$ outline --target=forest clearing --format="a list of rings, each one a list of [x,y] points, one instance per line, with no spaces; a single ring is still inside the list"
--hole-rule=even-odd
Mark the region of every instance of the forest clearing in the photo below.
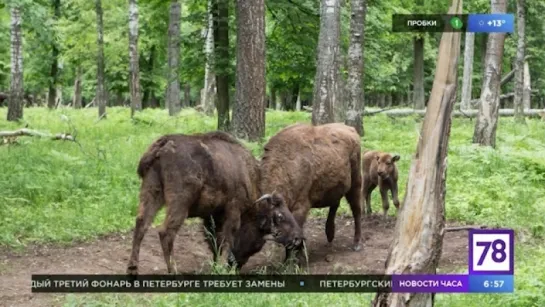
[[[137,120],[130,120],[126,108],[111,108],[108,121],[97,122],[92,109],[82,111],[67,109],[49,111],[39,108],[28,108],[26,119],[32,129],[54,133],[63,131],[75,134],[81,146],[71,141],[54,141],[32,137],[19,137],[16,145],[0,147],[2,215],[0,265],[3,302],[8,306],[44,306],[48,301],[60,306],[147,305],[195,305],[220,303],[226,306],[254,303],[263,306],[323,303],[355,304],[372,298],[370,294],[118,294],[69,295],[30,294],[30,274],[42,272],[53,273],[124,273],[130,252],[130,231],[134,226],[139,183],[136,173],[136,164],[141,154],[154,139],[165,133],[195,133],[213,129],[216,121],[193,110],[184,110],[176,117],[169,117],[165,110],[147,110],[138,115]],[[464,225],[486,225],[490,227],[514,228],[517,233],[516,250],[515,295],[480,295],[448,294],[438,295],[437,306],[475,306],[473,302],[511,306],[540,306],[545,300],[542,294],[544,243],[545,230],[542,215],[536,213],[544,210],[545,191],[543,185],[545,146],[541,131],[545,128],[545,122],[529,119],[527,127],[515,126],[509,118],[503,119],[499,128],[502,144],[496,151],[470,144],[472,120],[458,117],[453,123],[451,145],[449,151],[449,175],[447,180],[446,209],[447,226]],[[346,201],[339,208],[337,238],[332,242],[336,252],[327,254],[323,219],[328,213],[323,209],[313,209],[308,227],[310,241],[309,252],[311,273],[324,272],[334,273],[375,272],[383,268],[395,225],[394,208],[385,222],[381,217],[380,193],[372,193],[373,215],[363,220],[363,248],[359,253],[347,249],[351,241],[353,224]],[[367,132],[363,139],[364,149],[379,149],[400,154],[400,195],[404,195],[407,171],[418,136],[418,117],[391,118],[384,115],[368,117],[366,122]],[[179,270],[210,272],[212,258],[205,246],[200,221],[190,219],[181,230],[175,245],[175,259]],[[439,271],[462,272],[467,270],[467,231],[446,233]],[[141,259],[143,273],[161,274],[166,272],[155,227],[162,222],[165,214],[162,210],[144,240]],[[281,269],[283,249],[269,243],[264,250],[250,260],[245,272],[274,273]],[[310,122],[310,113],[301,112],[268,111],[267,136],[294,122]],[[247,145],[257,157],[262,154],[262,147],[256,142]],[[1,130],[13,130],[19,127],[16,123],[1,123]]]
[[[524,0],[432,1],[310,0],[267,1],[263,0],[139,0],[54,0],[48,1],[6,0],[0,8],[0,66],[0,306],[374,306],[418,307],[423,306],[545,306],[545,138],[545,2]],[[31,292],[32,274],[265,274],[335,274],[434,275],[471,272],[468,256],[475,243],[468,229],[514,229],[514,294],[456,294],[396,291],[377,293],[139,293],[49,294]],[[512,14],[514,21],[507,30],[467,31],[468,13]],[[394,30],[398,14],[442,13],[437,28]],[[496,241],[486,242],[481,263],[492,245],[491,260],[498,264]]]

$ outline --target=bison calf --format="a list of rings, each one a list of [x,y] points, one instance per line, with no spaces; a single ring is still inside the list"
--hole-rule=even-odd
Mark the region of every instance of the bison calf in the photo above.
[[[205,134],[187,135],[180,134],[163,136],[153,143],[142,157],[138,167],[138,173],[142,180],[140,195],[140,201],[133,238],[132,252],[127,269],[128,274],[137,274],[141,241],[159,209],[166,203],[166,218],[159,232],[159,236],[168,272],[172,273],[171,257],[174,240],[179,229],[186,218],[199,217],[203,219],[206,230],[215,234],[223,259],[228,258],[229,263],[236,261],[239,267],[255,252],[253,246],[263,244],[266,237],[272,237],[275,241],[288,246],[299,246],[303,242],[302,232],[280,195],[276,194],[260,196],[259,183],[259,167],[258,162],[247,149],[231,136],[222,132],[213,132]],[[211,245],[216,260],[216,249]],[[211,228],[215,223],[217,231]]]
[[[261,161],[261,192],[277,191],[284,196],[287,205],[300,226],[302,227],[311,208],[330,208],[325,229],[328,242],[332,242],[335,235],[335,217],[342,198],[346,198],[350,206],[355,221],[353,249],[358,251],[361,246],[361,213],[363,201],[361,191],[362,180],[361,167],[361,155],[360,138],[355,129],[343,124],[334,123],[316,126],[304,124],[296,124],[285,128],[272,137],[264,148],[264,154]],[[288,248],[286,258],[293,251]]]
[[[383,213],[385,217],[389,209],[388,191],[391,191],[393,202],[396,208],[399,209],[398,190],[398,171],[396,163],[400,158],[400,156],[378,151],[369,151],[364,153],[362,160],[363,170],[363,184],[362,189],[366,206],[366,214],[372,214],[371,203],[371,194],[378,184],[382,200]]]

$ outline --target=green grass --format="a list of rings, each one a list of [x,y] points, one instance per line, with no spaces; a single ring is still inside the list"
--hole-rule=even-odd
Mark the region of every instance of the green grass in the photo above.
[[[25,122],[33,129],[54,133],[71,132],[71,126],[75,126],[81,147],[72,142],[54,141],[30,137],[19,137],[19,146],[0,146],[0,247],[19,249],[29,244],[44,243],[70,244],[77,240],[88,240],[107,233],[130,230],[134,225],[139,185],[136,168],[140,156],[154,139],[163,134],[176,132],[191,133],[213,130],[217,119],[204,116],[192,110],[183,110],[179,116],[172,118],[164,110],[148,110],[138,115],[139,121],[130,121],[128,109],[108,108],[108,119],[97,122],[96,110],[60,110],[50,111],[38,108],[25,109]],[[470,224],[476,223],[512,228],[517,231],[516,280],[516,295],[440,295],[438,301],[443,306],[475,306],[486,302],[508,306],[545,306],[543,291],[545,250],[533,246],[544,243],[545,229],[545,147],[545,122],[530,119],[527,126],[515,125],[511,118],[500,118],[496,150],[471,145],[474,122],[464,118],[454,120],[451,135],[448,160],[446,211],[447,219]],[[67,305],[105,306],[115,304],[139,306],[149,303],[156,305],[232,305],[251,304],[259,306],[293,305],[298,306],[322,305],[332,301],[341,305],[359,304],[369,299],[371,295],[341,294],[267,294],[251,295],[231,294],[138,296],[110,295],[93,296],[92,304],[83,296],[69,296]],[[421,121],[413,117],[394,119],[379,115],[365,118],[364,148],[385,150],[400,154],[400,199],[404,194],[408,170],[415,148]],[[266,140],[284,127],[296,122],[310,122],[310,113],[269,111],[267,115]],[[0,130],[20,128],[23,124],[5,122],[7,109],[0,108]],[[381,211],[380,198],[377,192],[372,197],[373,211]],[[261,144],[246,143],[256,156],[261,155]],[[347,204],[343,203],[338,214],[350,214]],[[325,216],[323,209],[310,211],[313,216]],[[162,222],[162,213],[155,221]]]

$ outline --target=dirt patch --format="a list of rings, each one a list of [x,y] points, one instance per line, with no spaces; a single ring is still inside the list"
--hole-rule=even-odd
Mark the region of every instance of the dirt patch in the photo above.
[[[132,233],[107,236],[99,240],[67,247],[38,247],[30,248],[24,253],[14,253],[7,251],[0,251],[0,306],[59,306],[61,295],[35,294],[30,293],[30,274],[124,274],[132,245]],[[338,273],[381,274],[383,271],[396,220],[392,217],[386,220],[378,216],[367,217],[363,222],[363,249],[356,253],[350,249],[353,237],[353,218],[338,216],[336,222],[336,236],[332,246],[328,246],[325,234],[325,220],[321,218],[310,218],[305,225],[310,272],[315,274]],[[182,227],[176,238],[173,255],[178,272],[183,273],[207,272],[211,267],[212,256],[207,247],[202,229],[198,223],[190,226]],[[438,269],[444,272],[467,266],[467,231],[445,233],[442,257]],[[147,233],[142,244],[140,257],[139,274],[162,274],[167,272],[159,242],[157,230],[152,228]],[[270,272],[276,270],[284,258],[284,249],[273,243],[267,243],[261,252],[250,259],[242,272]]]

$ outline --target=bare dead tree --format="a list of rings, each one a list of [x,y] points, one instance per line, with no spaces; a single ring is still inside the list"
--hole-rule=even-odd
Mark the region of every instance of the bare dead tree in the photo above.
[[[445,223],[445,215],[444,206],[445,202],[447,158],[448,146],[451,124],[451,113],[456,99],[457,73],[461,36],[461,32],[444,32],[440,44],[434,81],[414,159],[411,165],[406,190],[406,194],[398,216],[393,241],[386,262],[385,274],[435,274],[441,254]],[[432,293],[377,293],[373,303],[375,307],[384,306],[433,306],[435,301]],[[462,14],[462,0],[454,0],[447,14]]]

